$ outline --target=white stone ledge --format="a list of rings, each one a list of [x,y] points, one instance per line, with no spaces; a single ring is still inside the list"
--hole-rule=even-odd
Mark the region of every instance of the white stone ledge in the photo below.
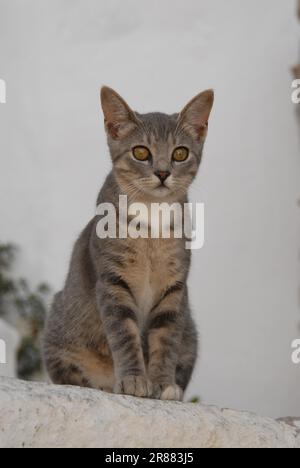
[[[290,424],[256,416],[252,414],[191,404],[172,403],[111,395],[97,391],[72,387],[61,387],[44,384],[30,383],[0,377],[0,448],[11,448],[27,447],[38,448],[188,448],[300,448],[299,427],[290,420]]]

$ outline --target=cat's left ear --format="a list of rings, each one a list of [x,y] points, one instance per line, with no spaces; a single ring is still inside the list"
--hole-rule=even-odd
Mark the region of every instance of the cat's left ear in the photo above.
[[[105,120],[105,126],[107,133],[112,139],[116,140],[124,138],[130,134],[138,125],[138,121],[136,115],[120,95],[112,89],[106,86],[101,89],[101,102]]]
[[[183,110],[179,116],[179,125],[186,131],[194,138],[200,142],[206,138],[208,127],[209,118],[213,107],[214,101],[214,90],[208,90],[203,92],[198,95],[191,101],[187,105]]]

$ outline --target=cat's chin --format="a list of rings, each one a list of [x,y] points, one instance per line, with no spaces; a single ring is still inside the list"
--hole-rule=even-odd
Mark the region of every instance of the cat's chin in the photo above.
[[[160,199],[169,198],[171,195],[172,197],[172,192],[168,187],[164,186],[160,186],[152,191],[151,194],[153,196],[156,198]]]

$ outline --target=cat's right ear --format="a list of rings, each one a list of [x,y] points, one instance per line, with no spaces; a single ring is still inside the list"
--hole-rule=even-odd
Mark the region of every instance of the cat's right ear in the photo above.
[[[101,103],[104,115],[106,132],[107,132],[108,136],[115,140],[121,139],[127,136],[137,127],[138,123],[137,118],[134,112],[117,92],[106,86],[101,89]]]

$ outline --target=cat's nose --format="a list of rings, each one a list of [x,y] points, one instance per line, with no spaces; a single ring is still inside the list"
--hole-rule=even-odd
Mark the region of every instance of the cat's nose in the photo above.
[[[171,174],[169,171],[159,171],[155,172],[156,173],[154,174],[158,177],[162,184],[164,183]]]

